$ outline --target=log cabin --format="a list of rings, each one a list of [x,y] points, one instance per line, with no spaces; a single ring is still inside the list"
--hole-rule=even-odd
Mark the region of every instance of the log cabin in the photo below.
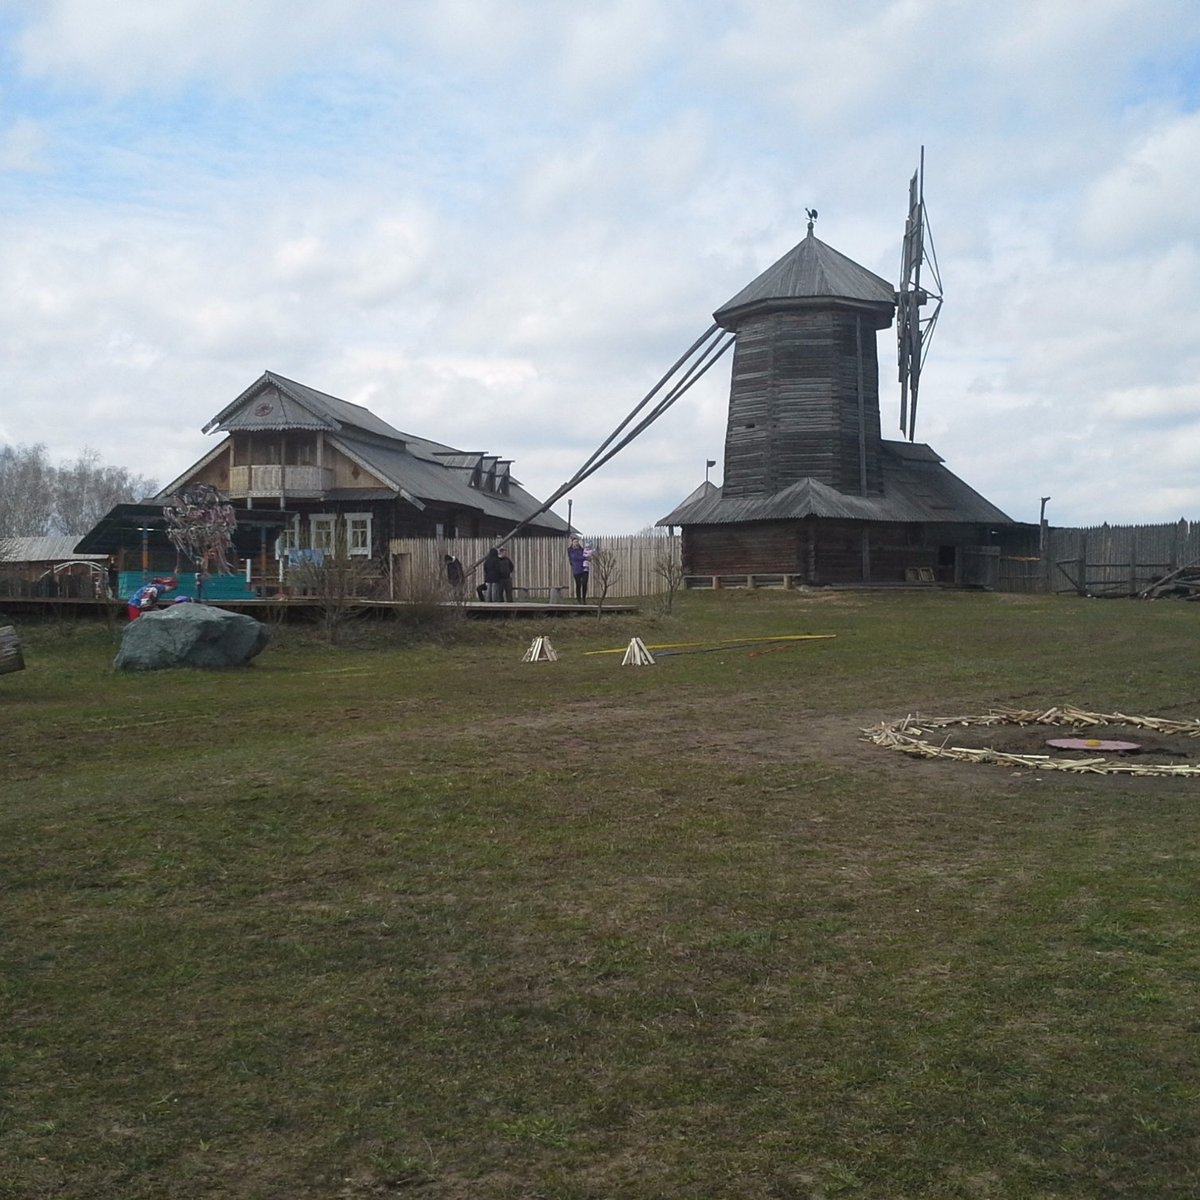
[[[441,443],[399,431],[367,409],[268,371],[206,423],[202,432],[226,434],[215,447],[164,488],[154,500],[162,502],[190,484],[209,484],[240,510],[287,510],[276,553],[299,547],[327,550],[343,544],[351,555],[381,559],[395,538],[501,537],[541,507],[512,474],[512,460],[482,452],[465,452]],[[525,527],[525,536],[565,535],[567,524],[552,512],[544,512]]]

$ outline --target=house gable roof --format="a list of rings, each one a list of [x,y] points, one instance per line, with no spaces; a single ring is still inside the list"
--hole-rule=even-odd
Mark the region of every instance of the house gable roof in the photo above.
[[[384,437],[405,440],[405,435],[363,407],[322,392],[266,370],[262,376],[206,424],[202,431],[207,433],[217,429],[228,432],[236,430],[316,430],[337,431],[347,427]]]
[[[451,506],[518,523],[536,513],[540,505],[511,474],[511,459],[481,452],[465,452],[436,441],[401,432],[366,409],[268,371],[207,423],[203,432],[304,431],[325,433],[328,444],[372,475],[373,483],[361,489],[340,488],[330,499],[349,500],[401,497],[419,509],[431,504]],[[160,493],[161,498],[173,492],[221,452],[228,443],[223,442]],[[536,518],[536,526],[566,532],[566,522],[549,510]]]

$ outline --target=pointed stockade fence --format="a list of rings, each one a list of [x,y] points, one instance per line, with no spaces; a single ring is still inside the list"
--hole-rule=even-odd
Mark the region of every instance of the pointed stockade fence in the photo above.
[[[1185,581],[1200,575],[1200,524],[1181,520],[1177,523],[1146,525],[1109,525],[1075,528],[1052,528],[1047,531],[1045,558],[1041,564],[1042,586],[1015,588],[1011,590],[1045,590],[1096,596],[1136,596],[1155,589],[1154,585],[1171,574],[1180,581],[1181,590]]]

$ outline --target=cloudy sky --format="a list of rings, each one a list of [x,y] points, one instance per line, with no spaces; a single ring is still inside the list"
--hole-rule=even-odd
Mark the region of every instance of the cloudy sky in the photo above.
[[[711,320],[711,313],[805,235],[804,206],[819,208],[818,237],[888,279],[896,280],[909,177],[926,145],[926,197],[946,301],[924,374],[919,432],[960,475],[1017,519],[1036,520],[1042,495],[1054,524],[1200,519],[1200,3],[1176,0],[392,0],[0,0],[0,442],[45,443],[56,460],[93,446],[108,462],[166,482],[216,444],[200,427],[266,368],[368,407],[401,430],[516,459],[515,473],[536,494],[547,495],[574,470]],[[730,356],[621,456],[573,493],[575,523],[590,532],[635,531],[665,514],[722,458]],[[879,335],[885,437],[899,413],[890,334]]]

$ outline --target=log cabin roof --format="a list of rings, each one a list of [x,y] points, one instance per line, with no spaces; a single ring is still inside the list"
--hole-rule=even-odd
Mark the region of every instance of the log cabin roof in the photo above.
[[[663,527],[803,519],[809,517],[873,521],[1010,524],[1016,522],[943,466],[943,460],[928,445],[884,440],[881,444],[884,490],[882,495],[857,495],[843,493],[814,479],[804,478],[773,495],[725,498],[717,487],[697,490],[657,524]]]
[[[541,504],[508,472],[508,462],[491,456],[472,456],[486,474],[490,464],[501,491],[472,484],[473,471],[445,465],[438,451],[426,453],[423,447],[431,444],[408,440],[400,444],[385,444],[378,440],[344,433],[329,438],[330,444],[357,460],[394,489],[388,496],[393,498],[398,494],[437,504],[478,511],[485,515],[518,523],[535,513]],[[537,516],[536,525],[566,533],[566,523],[552,511]],[[345,499],[364,498],[361,492],[345,489],[340,493]]]
[[[56,563],[84,558],[96,558],[103,559],[105,555],[80,555],[75,552],[75,546],[79,539],[77,535],[44,535],[0,538],[0,563]]]
[[[716,311],[713,318],[725,328],[732,329],[747,314],[769,308],[806,306],[815,301],[837,300],[880,308],[880,320],[885,316],[890,323],[896,293],[892,285],[810,234]]]
[[[362,406],[351,403],[265,370],[260,377],[204,426],[202,432],[245,430],[319,430],[336,431],[348,427],[389,438],[406,439],[405,435]]]
[[[203,432],[219,430],[229,433],[288,431],[323,433],[330,444],[382,481],[387,487],[341,488],[326,497],[344,503],[402,498],[422,509],[428,504],[471,510],[515,524],[533,515],[541,505],[511,474],[511,459],[481,452],[465,452],[440,442],[402,432],[376,416],[370,410],[267,371],[205,425]],[[164,499],[186,483],[200,467],[222,451],[220,445],[165,487],[156,498]],[[566,533],[566,523],[551,511],[536,518],[536,526]]]

